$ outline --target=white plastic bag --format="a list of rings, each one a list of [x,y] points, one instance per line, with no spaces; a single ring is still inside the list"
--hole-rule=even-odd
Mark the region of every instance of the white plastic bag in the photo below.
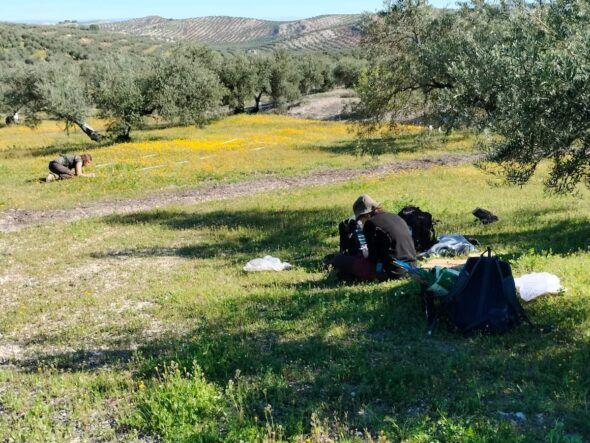
[[[515,284],[521,298],[525,301],[530,301],[541,295],[556,293],[560,292],[564,290],[558,277],[549,273],[544,272],[540,273],[533,273],[527,274],[515,279]]]
[[[267,271],[281,271],[291,269],[292,265],[286,262],[283,262],[278,258],[266,255],[268,256],[261,258],[257,258],[250,261],[244,266],[243,270],[248,272]]]

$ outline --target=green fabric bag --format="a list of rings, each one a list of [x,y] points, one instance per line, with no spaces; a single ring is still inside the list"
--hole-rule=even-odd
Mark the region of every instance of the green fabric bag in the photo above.
[[[419,275],[420,279],[426,288],[426,290],[438,296],[443,297],[447,296],[456,283],[461,269],[435,266],[434,268],[428,269],[419,269]]]

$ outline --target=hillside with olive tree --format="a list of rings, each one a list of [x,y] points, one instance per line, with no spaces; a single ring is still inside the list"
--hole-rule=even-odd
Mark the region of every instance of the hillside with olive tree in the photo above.
[[[25,62],[30,65],[40,61],[49,61],[56,57],[65,57],[75,61],[81,61],[102,58],[112,53],[140,56],[159,52],[166,44],[162,42],[156,42],[150,38],[121,35],[117,33],[102,31],[96,25],[84,26],[73,24],[53,26],[38,26],[19,24],[0,23],[0,65],[11,65],[17,62]]]
[[[265,49],[280,48],[299,50],[326,50],[355,48],[360,44],[361,36],[360,23],[363,15],[357,14],[340,14],[338,15],[327,15],[292,21],[272,21],[249,18],[217,16],[192,18],[175,20],[154,16],[123,21],[99,24],[100,29],[138,36],[151,37],[157,40],[170,42],[187,41],[202,43],[221,48]]]

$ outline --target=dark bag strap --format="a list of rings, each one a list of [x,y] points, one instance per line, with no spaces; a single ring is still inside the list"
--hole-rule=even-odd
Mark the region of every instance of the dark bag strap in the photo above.
[[[431,336],[436,328],[439,320],[440,312],[440,307],[436,305],[433,294],[428,291],[424,285],[421,285],[421,292],[423,308],[426,321],[428,325],[428,335]]]

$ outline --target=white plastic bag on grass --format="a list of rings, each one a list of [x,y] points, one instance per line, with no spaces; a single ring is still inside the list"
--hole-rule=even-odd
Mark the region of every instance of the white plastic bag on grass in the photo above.
[[[268,256],[261,258],[257,258],[250,261],[244,266],[243,270],[248,272],[265,271],[281,271],[291,269],[292,265],[286,262],[283,262],[278,258],[266,255]]]
[[[560,283],[560,279],[555,275],[545,272],[540,273],[533,273],[527,274],[515,279],[515,284],[521,298],[525,301],[530,301],[544,294],[551,294],[560,292],[564,290]]]

